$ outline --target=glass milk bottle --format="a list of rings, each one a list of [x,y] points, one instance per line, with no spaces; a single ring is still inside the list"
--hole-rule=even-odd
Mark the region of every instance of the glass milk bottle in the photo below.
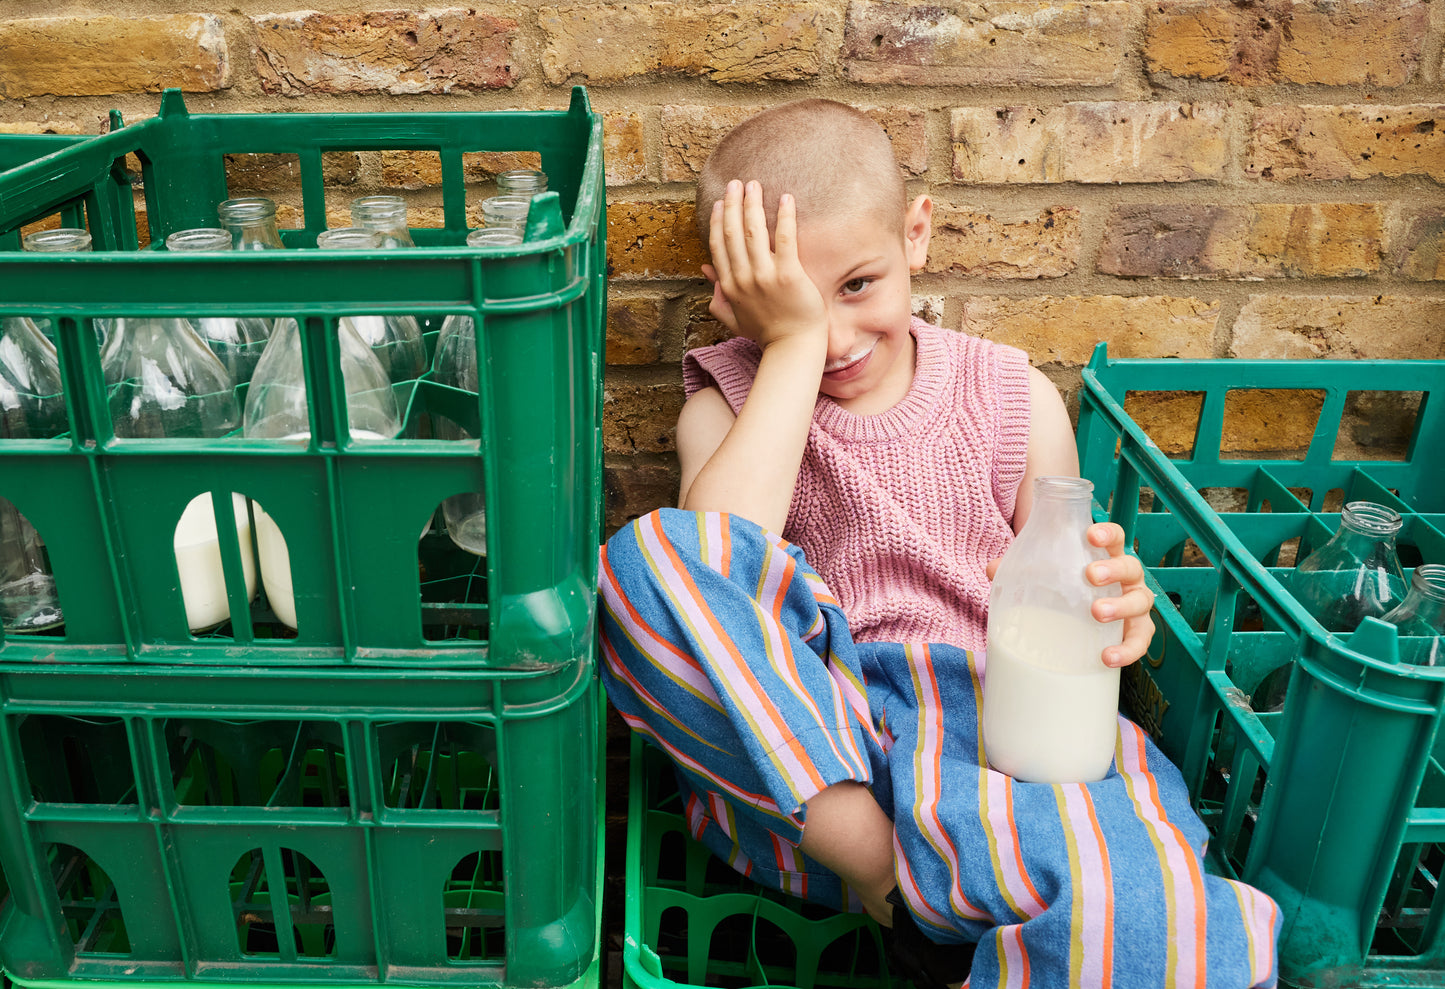
[[[218,317],[193,317],[188,320],[192,327],[222,363],[234,383],[240,385],[250,381],[270,333],[270,320],[254,317],[222,316]],[[232,250],[232,236],[227,230],[218,228],[195,228],[172,233],[166,239],[166,250],[177,253],[200,253]]]
[[[1400,515],[1389,507],[1362,500],[1345,504],[1340,527],[1331,539],[1300,562],[1289,579],[1289,588],[1299,602],[1329,631],[1350,633],[1367,617],[1382,617],[1405,597],[1406,585],[1394,543],[1403,523]]]
[[[438,336],[434,380],[438,383],[476,396],[479,386],[479,374],[474,322],[469,316],[450,315],[445,320]],[[484,493],[479,490],[449,497],[442,503],[442,514],[448,536],[461,549],[479,556],[486,555],[486,514]],[[438,415],[433,417],[436,439],[460,441],[477,439],[460,425],[448,417]],[[475,231],[468,239],[469,246],[481,246],[481,234],[497,231]]]
[[[496,177],[496,182],[498,195],[518,195],[530,197],[547,191],[548,182],[546,174],[540,170],[522,169],[502,171]]]
[[[1089,610],[1096,599],[1120,595],[1119,584],[1096,587],[1085,579],[1086,566],[1109,555],[1086,540],[1093,483],[1080,478],[1048,476],[1034,479],[1034,504],[1024,527],[1003,557],[991,586],[984,676],[982,726],[985,751],[991,768],[1020,780],[1050,783],[1095,781],[1104,777],[1112,764],[1116,742],[1120,670],[1104,665],[1101,651],[1122,641],[1122,621],[1099,623]]]
[[[1422,564],[1414,569],[1409,592],[1401,604],[1384,615],[1382,620],[1396,625],[1400,635],[1425,637],[1428,641],[1423,649],[1410,655],[1402,655],[1402,660],[1417,665],[1432,666],[1445,665],[1445,564]]]
[[[310,440],[307,386],[303,367],[300,328],[294,319],[278,319],[248,390],[243,417],[243,434],[248,438],[275,439],[304,444]],[[398,409],[387,374],[374,354],[343,319],[338,321],[339,360],[346,394],[350,435],[353,440],[382,440],[396,436],[401,426]],[[298,627],[289,550],[280,528],[258,503],[254,503],[257,541],[262,580],[270,605],[279,620],[291,628]]]
[[[63,390],[55,349],[29,317],[11,317],[0,322],[0,440],[52,438],[64,434],[68,428],[63,399]],[[53,576],[41,537],[27,519],[7,500],[0,498],[0,621],[8,632],[36,632],[63,624]]]
[[[240,426],[240,409],[231,377],[185,318],[117,318],[100,356],[110,399],[110,411],[115,435],[120,438],[157,439],[199,439],[225,436]],[[188,626],[193,632],[214,628],[230,618],[215,514],[210,494],[200,494],[188,503],[174,532],[173,545]],[[256,593],[255,563],[251,551],[251,535],[245,497],[232,493],[232,505],[248,600]]]
[[[425,369],[425,346],[419,324],[412,315],[362,315],[342,318],[341,322],[348,327],[373,351],[393,383],[418,379]],[[377,231],[360,227],[347,227],[327,230],[320,233],[317,240],[318,248],[334,250],[375,250],[383,248],[383,236]]]
[[[284,248],[276,221],[276,204],[269,199],[256,197],[225,200],[218,205],[218,217],[222,226],[232,234],[234,250],[264,250]]]
[[[355,198],[350,205],[350,214],[354,226],[376,231],[381,237],[379,246],[383,249],[411,248],[416,246],[408,228],[406,202],[402,197],[386,195],[373,195]]]
[[[62,228],[34,231],[25,235],[22,242],[23,249],[28,252],[59,253],[88,252],[92,250],[92,237],[87,230],[80,228]],[[56,327],[50,319],[37,318],[33,321],[42,334],[52,341],[56,340]],[[109,328],[107,320],[93,320],[94,329],[102,343]]]

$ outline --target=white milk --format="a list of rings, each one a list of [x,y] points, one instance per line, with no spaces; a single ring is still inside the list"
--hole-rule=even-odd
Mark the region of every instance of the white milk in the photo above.
[[[1034,782],[1087,782],[1104,778],[1112,762],[1117,738],[1117,717],[1120,670],[1105,666],[1099,656],[1105,644],[1105,626],[1091,620],[1034,606],[1020,606],[989,616],[982,719],[984,746],[991,767],[1017,779]]]
[[[193,499],[184,510],[175,530],[173,545],[188,626],[194,632],[216,627],[230,618],[214,508],[210,494],[202,494]],[[248,601],[254,597],[257,589],[255,560],[252,553],[251,532],[245,498],[238,494],[231,494]]]

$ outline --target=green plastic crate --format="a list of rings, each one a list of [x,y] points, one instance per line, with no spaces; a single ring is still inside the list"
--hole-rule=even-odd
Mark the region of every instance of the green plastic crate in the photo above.
[[[688,835],[671,766],[661,752],[633,735],[631,743],[629,806],[625,870],[623,984],[630,989],[680,989],[687,986],[738,987],[788,986],[803,989],[907,989],[908,981],[890,976],[879,930],[866,915],[841,913],[764,889],[738,874]]]
[[[1285,983],[1300,986],[1445,986],[1445,906],[1437,893],[1445,873],[1445,741],[1438,732],[1445,695],[1445,670],[1399,663],[1429,641],[1396,635],[1392,626],[1371,619],[1351,637],[1329,634],[1285,591],[1292,550],[1299,561],[1331,535],[1339,522],[1337,503],[1361,499],[1389,504],[1405,517],[1399,545],[1408,570],[1421,562],[1445,562],[1445,361],[1254,361],[1108,360],[1101,345],[1083,376],[1078,437],[1083,473],[1095,483],[1096,513],[1123,524],[1144,564],[1157,599],[1157,633],[1148,656],[1126,672],[1123,705],[1182,769],[1198,809],[1211,830],[1210,868],[1251,883],[1273,896],[1284,912],[1279,971]],[[1272,455],[1220,452],[1232,404],[1254,389],[1270,389],[1262,407],[1317,403],[1320,418],[1302,448]],[[1366,404],[1406,406],[1418,395],[1413,429],[1387,459],[1362,459],[1339,442]],[[1124,410],[1131,393],[1159,393],[1199,408],[1198,427],[1171,459]],[[1283,711],[1258,714],[1249,697],[1267,674],[1297,659]],[[1235,511],[1214,511],[1200,492],[1238,501]]]
[[[0,661],[289,664],[465,666],[530,669],[578,662],[592,635],[601,497],[600,417],[605,315],[605,239],[602,122],[579,87],[565,112],[190,115],[178,91],[164,93],[158,116],[89,139],[1,137],[0,203],[0,316],[38,315],[56,320],[71,432],[63,439],[0,443],[0,495],[15,503],[46,540],[66,621],[63,636],[0,636]],[[313,420],[308,449],[240,438],[155,443],[113,438],[96,346],[85,320],[92,317],[225,315],[293,316],[301,321]],[[396,386],[412,434],[424,414],[440,412],[477,429],[478,445],[416,439],[357,446],[348,441],[333,329],[339,316],[414,313],[434,329],[450,313],[474,318],[482,380],[477,400],[424,378]],[[279,522],[290,547],[300,629],[293,636],[261,608],[247,609],[236,542],[222,539],[233,621],[216,633],[195,637],[186,626],[170,539],[183,506],[202,492],[215,492],[220,531],[227,532],[231,490],[251,497]],[[417,250],[348,252],[314,250],[315,235],[326,226],[323,156],[332,151],[435,151],[440,163],[445,229],[413,229]],[[281,233],[290,250],[189,256],[139,249],[132,169],[139,160],[152,247],[178,228],[216,225],[216,204],[227,197],[226,154],[295,154],[300,174],[304,228]],[[538,151],[552,190],[535,200],[524,246],[467,249],[464,154],[516,150]],[[487,494],[489,545],[485,558],[448,559],[437,542],[418,551],[417,535],[445,497],[483,487]],[[92,230],[93,253],[40,256],[19,251],[21,226],[52,216]]]
[[[0,915],[0,959],[13,980],[32,989],[72,989],[80,985],[247,985],[597,986],[601,881],[601,698],[590,658],[565,670],[506,681],[470,670],[274,669],[8,664],[0,667],[0,857],[12,894]]]

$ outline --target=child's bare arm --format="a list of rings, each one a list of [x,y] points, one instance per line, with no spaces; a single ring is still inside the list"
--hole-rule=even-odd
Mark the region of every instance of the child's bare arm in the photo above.
[[[1145,653],[1155,630],[1150,614],[1154,595],[1145,587],[1141,562],[1126,552],[1124,531],[1115,523],[1099,523],[1087,530],[1090,542],[1108,551],[1110,559],[1091,564],[1086,577],[1097,586],[1120,583],[1122,595],[1094,602],[1093,614],[1097,621],[1125,620],[1122,644],[1105,649],[1102,659],[1109,666],[1123,666],[1135,662]],[[1025,473],[1018,492],[1013,527],[1015,532],[1020,531],[1031,509],[1033,481],[1035,477],[1054,475],[1078,476],[1079,469],[1075,439],[1068,415],[1057,389],[1039,370],[1030,366],[1030,432]]]
[[[756,341],[764,348],[752,389],[736,418],[716,388],[703,389],[688,400],[679,419],[677,437],[682,474],[679,507],[696,511],[724,511],[740,515],[778,533],[784,528],[827,354],[827,316],[821,295],[798,262],[795,206],[786,194],[779,205],[774,247],[770,242],[760,186],[733,182],[713,210],[709,242],[714,265],[704,270],[715,283],[711,311],[730,329]]]

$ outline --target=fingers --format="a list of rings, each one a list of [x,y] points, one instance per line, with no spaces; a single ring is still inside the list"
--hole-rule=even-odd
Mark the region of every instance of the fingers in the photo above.
[[[761,275],[771,270],[773,265],[773,255],[769,236],[761,184],[751,180],[744,188],[743,208],[744,232],[749,260],[755,272]]]
[[[739,331],[736,315],[724,292],[720,282],[714,281],[712,298],[709,304],[709,311],[716,318],[731,332],[735,334]]]
[[[1154,593],[1142,584],[1136,584],[1126,589],[1120,596],[1097,599],[1091,606],[1091,612],[1097,621],[1105,622],[1149,616],[1154,604]]]
[[[724,248],[730,270],[731,282],[739,284],[750,281],[752,267],[747,246],[743,213],[743,184],[734,179],[728,183],[724,195],[722,213],[722,225],[724,236]]]
[[[1142,586],[1144,579],[1143,566],[1137,558],[1132,556],[1116,556],[1089,564],[1085,572],[1087,581],[1098,588],[1115,583],[1120,584],[1122,589],[1126,590],[1133,586]]]
[[[1145,655],[1154,635],[1155,627],[1151,619],[1146,615],[1140,618],[1130,620],[1125,623],[1123,640],[1119,645],[1106,648],[1101,656],[1106,665],[1115,667],[1129,665]]]
[[[713,264],[704,268],[705,275],[710,268],[712,273],[707,276],[719,286],[731,282],[731,271],[726,246],[726,236],[723,226],[724,204],[720,198],[713,203],[709,229],[709,248]]]
[[[783,264],[797,263],[797,235],[796,202],[793,196],[785,193],[780,197],[774,238],[775,244],[775,253],[779,262]]]

